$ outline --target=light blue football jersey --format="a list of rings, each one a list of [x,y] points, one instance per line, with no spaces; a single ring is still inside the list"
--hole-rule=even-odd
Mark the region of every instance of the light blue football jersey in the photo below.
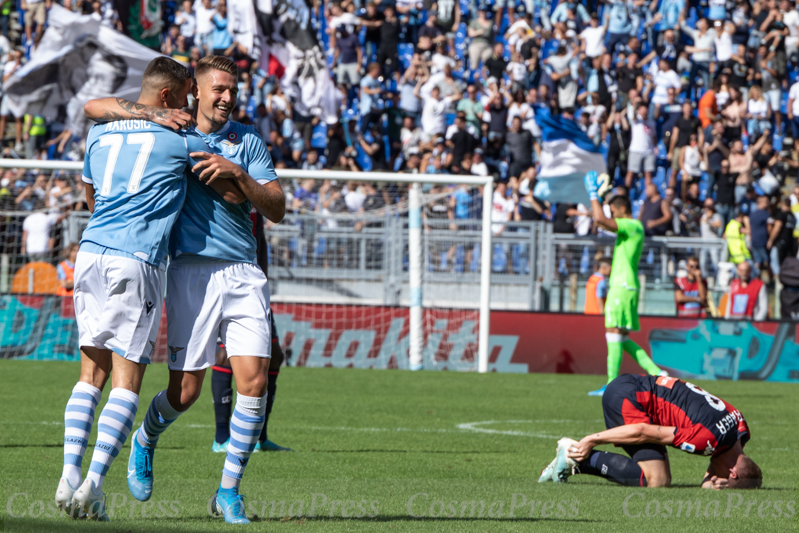
[[[166,259],[170,234],[183,204],[186,193],[186,178],[195,162],[188,156],[191,152],[208,150],[207,145],[195,131],[176,132],[151,122],[139,120],[126,120],[94,125],[87,136],[83,175],[83,180],[94,187],[95,210],[81,239],[81,249],[92,252],[135,257],[144,262],[158,266]]]
[[[193,176],[188,176],[186,200],[175,227],[170,243],[170,253],[173,261],[226,261],[254,263],[256,255],[256,243],[252,230],[252,222],[250,217],[251,205],[248,200],[238,205],[226,202],[220,195]],[[208,135],[196,130],[210,148],[212,153],[218,154],[240,166],[261,185],[277,179],[273,163],[263,140],[254,127],[229,121],[219,130]]]

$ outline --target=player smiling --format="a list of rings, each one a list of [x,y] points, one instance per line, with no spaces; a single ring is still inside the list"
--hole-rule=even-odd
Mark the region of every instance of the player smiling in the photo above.
[[[263,139],[254,128],[227,120],[237,100],[237,69],[235,63],[221,56],[207,56],[198,62],[195,70],[198,107],[196,130],[214,153],[192,152],[191,157],[202,160],[193,169],[201,178],[188,180],[187,199],[170,240],[171,263],[167,275],[167,303],[170,380],[168,387],[153,399],[143,424],[137,431],[131,447],[128,482],[131,493],[139,500],[149,500],[153,484],[153,456],[158,437],[199,398],[206,369],[214,364],[217,336],[225,343],[238,393],[231,424],[231,438],[214,507],[230,523],[248,523],[239,487],[246,466],[260,434],[267,405],[267,371],[269,367],[271,346],[269,292],[266,276],[255,263],[256,246],[250,216],[251,205],[271,221],[279,222],[285,214],[285,198]],[[228,202],[205,186],[219,181],[228,182],[239,188],[247,200],[237,203]],[[127,104],[112,99],[96,102],[96,115],[114,111],[132,119],[123,110]]]

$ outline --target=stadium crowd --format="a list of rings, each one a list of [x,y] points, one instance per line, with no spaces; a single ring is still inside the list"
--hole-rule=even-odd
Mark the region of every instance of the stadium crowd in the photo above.
[[[205,54],[231,55],[240,65],[238,105],[232,116],[237,121],[254,124],[265,139],[276,167],[318,170],[391,171],[495,176],[492,231],[499,236],[511,221],[549,220],[557,233],[595,234],[589,210],[583,205],[547,203],[534,195],[543,134],[535,119],[536,106],[546,106],[574,120],[604,154],[618,192],[629,195],[648,236],[726,237],[731,262],[750,261],[755,273],[778,271],[781,260],[797,253],[799,189],[788,195],[799,171],[799,9],[787,0],[612,0],[608,1],[480,0],[347,0],[308,6],[341,103],[338,122],[330,124],[299,112],[283,91],[278,77],[263,71],[229,30],[225,0],[162,1],[164,24],[160,52],[193,65]],[[5,157],[81,160],[82,140],[56,121],[28,115],[16,119],[5,104],[0,111]],[[383,188],[326,181],[292,185],[289,201],[294,212],[360,213],[405,201],[402,187]],[[0,44],[5,81],[26,62],[45,29],[51,0],[20,0],[0,5]],[[0,182],[0,201],[5,209],[30,210],[52,202],[55,194],[79,194],[80,180],[65,183],[34,173],[7,171]],[[480,192],[457,188],[426,191],[450,196],[427,206],[427,218],[477,218],[481,207]],[[93,16],[109,27],[126,33],[112,1],[62,1],[63,7]],[[721,259],[715,249],[698,250],[703,276],[714,275]]]

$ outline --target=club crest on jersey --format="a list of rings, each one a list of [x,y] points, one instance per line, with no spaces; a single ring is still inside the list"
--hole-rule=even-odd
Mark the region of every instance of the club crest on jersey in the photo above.
[[[229,154],[234,154],[236,150],[238,145],[241,144],[242,140],[236,132],[231,131],[227,135],[225,140],[221,141],[220,145],[221,144],[225,147],[225,151]]]
[[[715,448],[708,439],[707,444],[707,446],[703,452],[705,456],[709,456],[713,454],[715,452]]]
[[[168,346],[168,348],[170,352],[170,359],[172,363],[176,362],[177,354],[180,351],[184,349],[184,347],[178,347]]]

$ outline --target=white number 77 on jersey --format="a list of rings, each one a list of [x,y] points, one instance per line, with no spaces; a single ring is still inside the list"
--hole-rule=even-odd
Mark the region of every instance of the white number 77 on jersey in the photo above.
[[[128,193],[137,193],[147,163],[155,141],[155,136],[151,133],[145,132],[143,133],[131,133],[127,134],[127,143],[134,145],[141,145],[132,171],[130,175],[130,179],[127,190]],[[111,192],[112,180],[115,167],[123,142],[123,134],[111,134],[102,137],[99,144],[101,147],[110,146],[110,148],[103,177],[103,183],[100,191],[100,195],[105,196],[109,196]]]

